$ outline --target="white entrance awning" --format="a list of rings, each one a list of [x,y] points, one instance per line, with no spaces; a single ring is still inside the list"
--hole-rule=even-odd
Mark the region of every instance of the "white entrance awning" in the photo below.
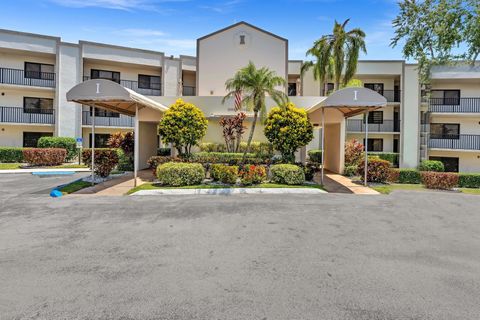
[[[347,117],[354,116],[369,111],[375,110],[381,107],[385,107],[387,104],[386,98],[375,91],[367,88],[359,87],[349,87],[334,92],[323,101],[321,105],[325,108],[334,108],[342,112]]]

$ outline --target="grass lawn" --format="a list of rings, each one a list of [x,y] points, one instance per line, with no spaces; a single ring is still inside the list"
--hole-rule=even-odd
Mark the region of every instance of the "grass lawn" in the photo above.
[[[66,185],[59,189],[63,194],[68,194],[73,193],[80,190],[91,186],[91,183],[80,180],[78,180]]]
[[[21,163],[0,163],[0,170],[4,170],[19,169],[21,165],[24,165]]]
[[[286,185],[270,183],[264,183],[257,185],[244,187],[240,186],[234,186],[212,185],[197,185],[177,187],[172,187],[162,186],[157,184],[151,183],[146,183],[132,189],[127,192],[127,194],[131,194],[141,190],[167,189],[214,189],[237,188],[308,188],[323,189],[323,187],[319,185],[314,184],[296,185]]]
[[[476,195],[480,195],[480,188],[459,188],[459,191],[463,192],[461,193]]]
[[[434,190],[432,189],[426,189],[423,185],[419,184],[389,184],[391,185],[373,186],[372,189],[373,189],[380,193],[385,194],[390,194],[392,191],[397,190],[424,191],[429,190]],[[468,188],[459,188],[458,191],[467,194],[480,195],[480,189]]]

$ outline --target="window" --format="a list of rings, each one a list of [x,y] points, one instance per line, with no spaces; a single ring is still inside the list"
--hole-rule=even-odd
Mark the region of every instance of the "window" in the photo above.
[[[334,88],[334,83],[327,83],[327,87],[326,85],[327,88],[326,93],[324,88],[324,94],[325,96],[331,94],[329,93],[333,92]]]
[[[161,81],[159,76],[142,75],[138,75],[138,88],[145,89],[151,89],[160,90],[161,88]]]
[[[368,139],[368,142],[367,151],[372,152],[383,152],[383,139],[371,138],[373,139]],[[365,146],[365,138],[363,141],[363,142]]]
[[[110,117],[119,118],[120,116],[120,114],[119,113],[103,109],[97,107],[96,109],[95,107],[95,116],[98,117]],[[90,116],[92,116],[93,115],[92,108],[91,106],[90,108]]]
[[[433,160],[440,161],[444,164],[445,170],[447,172],[459,172],[459,158],[449,157],[438,157],[433,156],[429,157],[429,160]]]
[[[37,143],[40,138],[46,136],[53,136],[53,133],[49,132],[23,132],[23,147],[27,147],[31,148],[31,147],[35,148],[37,147]]]
[[[371,124],[383,124],[383,111],[370,111],[368,117],[368,123]],[[365,123],[365,119],[366,117],[364,114],[363,123]]]
[[[460,103],[460,90],[455,89],[453,90],[433,90],[431,91],[431,95],[433,102],[437,105],[459,105]]]
[[[375,91],[380,94],[383,95],[384,91],[384,84],[382,83],[366,83],[365,82],[364,87],[372,90]]]
[[[433,123],[431,124],[430,125],[430,137],[433,139],[459,139],[460,129],[460,124],[453,124],[437,123]]]
[[[243,45],[245,45],[246,41],[245,43],[245,35],[240,35],[240,43],[238,44]]]
[[[288,96],[296,96],[297,94],[297,87],[296,83],[288,83]]]
[[[53,99],[44,98],[28,97],[24,97],[23,106],[25,114],[26,113],[36,113],[49,114],[53,114]]]
[[[95,134],[95,148],[104,148],[108,147],[107,143],[109,138],[110,138],[110,134]],[[92,135],[90,132],[89,137],[89,146],[91,149],[92,145]]]
[[[399,153],[399,139],[394,139],[393,142],[393,152],[395,153]]]
[[[50,64],[45,64],[29,62],[25,62],[24,77],[27,78],[39,79],[50,80],[54,80],[54,65]]]
[[[91,79],[103,79],[110,80],[115,82],[120,83],[120,72],[119,72],[104,70],[91,69]]]

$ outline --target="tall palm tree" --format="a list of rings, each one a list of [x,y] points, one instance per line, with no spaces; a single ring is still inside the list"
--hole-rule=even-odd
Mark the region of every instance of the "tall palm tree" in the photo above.
[[[265,67],[257,69],[251,60],[247,66],[237,71],[233,78],[227,80],[225,86],[228,93],[225,96],[222,101],[223,104],[229,98],[235,97],[240,92],[242,96],[241,103],[235,107],[241,108],[243,105],[246,109],[254,112],[254,116],[242,162],[245,162],[246,154],[249,152],[259,114],[262,121],[265,119],[266,105],[266,95],[270,96],[278,105],[283,106],[288,102],[288,97],[285,92],[277,89],[277,87],[286,85],[285,79],[276,75],[276,73]]]
[[[353,77],[356,71],[360,50],[366,54],[365,38],[365,34],[361,29],[357,28],[347,31],[345,29],[350,19],[347,19],[341,24],[335,21],[332,34],[322,36],[322,37],[314,42],[313,47],[308,50],[306,54],[315,58],[315,62],[312,61],[306,62],[302,68],[302,72],[305,72],[312,67],[314,68],[314,75],[315,79],[320,81],[322,85],[330,78],[334,79],[335,90],[339,89],[340,85],[345,86]]]

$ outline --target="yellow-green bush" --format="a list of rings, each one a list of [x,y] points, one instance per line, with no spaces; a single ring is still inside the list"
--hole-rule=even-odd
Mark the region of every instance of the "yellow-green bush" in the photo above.
[[[168,186],[179,186],[196,185],[202,183],[205,176],[205,169],[201,164],[197,163],[190,163],[168,162],[158,166],[156,174],[160,184]]]
[[[279,165],[274,165],[270,167],[271,178],[272,182],[281,184],[294,185],[302,185],[305,181],[305,174],[303,169],[296,165],[288,164],[277,164]]]

